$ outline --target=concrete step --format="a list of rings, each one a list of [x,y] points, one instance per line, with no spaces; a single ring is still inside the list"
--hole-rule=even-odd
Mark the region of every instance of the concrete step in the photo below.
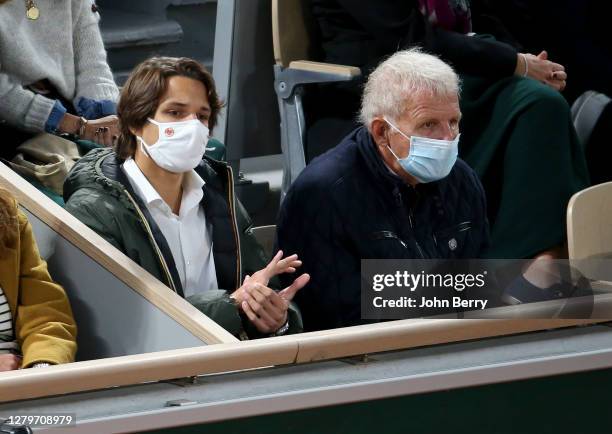
[[[192,5],[199,5],[209,3],[216,3],[219,1],[217,0],[170,0],[168,4],[173,6]]]
[[[183,31],[179,23],[173,20],[168,20],[163,16],[153,15],[110,9],[106,9],[101,12],[103,14],[100,25],[103,38],[106,47],[109,51],[128,47],[172,44],[180,42],[183,37]]]
[[[102,35],[108,54],[108,61],[113,71],[117,84],[122,85],[135,65],[153,55],[184,56],[195,58],[204,64],[208,69],[212,70],[214,43],[214,33],[216,17],[216,0],[163,0],[123,2],[106,0],[98,2],[102,19],[100,24]]]

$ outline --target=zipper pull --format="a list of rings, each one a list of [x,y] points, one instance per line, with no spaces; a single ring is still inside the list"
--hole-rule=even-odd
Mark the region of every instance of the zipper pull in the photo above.
[[[403,203],[401,192],[400,192],[398,187],[395,187],[393,191],[393,193],[396,203],[397,206],[400,207],[404,204]]]

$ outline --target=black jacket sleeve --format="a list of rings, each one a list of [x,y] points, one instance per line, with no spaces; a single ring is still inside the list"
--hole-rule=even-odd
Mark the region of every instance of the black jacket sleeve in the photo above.
[[[360,35],[369,47],[363,50],[371,57],[374,50],[379,55],[366,65],[355,65],[371,69],[382,59],[398,50],[418,46],[429,52],[438,55],[455,67],[459,73],[496,77],[511,76],[516,68],[516,50],[509,45],[494,40],[478,38],[433,27],[420,12],[416,0],[381,0],[374,2],[365,2],[361,0],[312,0],[314,11],[321,28],[324,50],[343,49],[342,43],[350,41],[342,33],[348,30],[355,44],[359,27],[364,33]],[[337,43],[330,43],[330,38],[335,39]]]
[[[342,222],[327,194],[328,189],[321,186],[304,186],[299,180],[289,191],[282,204],[279,214],[277,229],[277,245],[284,251],[298,254],[303,263],[299,273],[309,273],[311,278],[308,284],[296,294],[295,300],[302,313],[305,331],[313,331],[361,324],[360,282],[359,261],[355,261],[354,252],[349,251],[346,243],[342,241]],[[281,280],[285,285],[289,284],[294,275],[281,275]]]

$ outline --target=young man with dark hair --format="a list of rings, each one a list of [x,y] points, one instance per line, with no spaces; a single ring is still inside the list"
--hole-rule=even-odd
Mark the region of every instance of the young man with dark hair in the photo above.
[[[302,264],[294,254],[283,259],[280,251],[266,267],[264,253],[250,232],[250,218],[234,194],[232,169],[226,164],[203,156],[210,131],[214,128],[222,103],[216,92],[212,76],[195,60],[184,58],[155,57],[137,66],[123,88],[118,107],[121,129],[116,149],[93,150],[76,164],[65,183],[64,192],[67,210],[148,271],[233,334],[242,338],[298,332],[302,329],[299,313],[289,305],[295,293],[307,283],[309,276],[299,278],[278,293],[268,287],[270,279],[281,273],[293,272]]]

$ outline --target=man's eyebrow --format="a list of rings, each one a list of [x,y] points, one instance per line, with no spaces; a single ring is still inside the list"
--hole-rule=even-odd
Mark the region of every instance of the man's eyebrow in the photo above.
[[[183,108],[189,106],[187,105],[189,104],[178,101],[167,101],[163,103],[163,105],[173,107],[178,107]],[[210,107],[206,106],[202,106],[201,108],[200,106],[200,110],[207,112],[211,111]]]
[[[168,101],[164,102],[164,105],[182,107],[186,107],[188,104],[180,102],[181,101]]]

